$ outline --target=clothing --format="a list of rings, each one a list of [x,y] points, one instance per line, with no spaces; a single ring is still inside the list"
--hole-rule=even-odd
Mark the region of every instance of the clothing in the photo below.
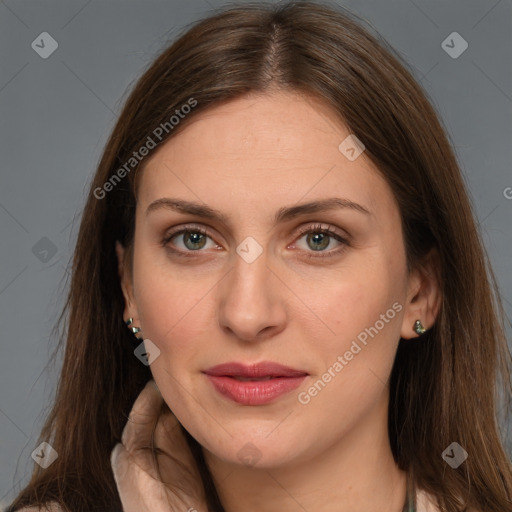
[[[421,491],[416,494],[416,512],[440,512],[440,509],[435,505],[434,498],[430,495],[423,491]]]
[[[433,498],[422,490],[416,494],[416,508],[414,512],[440,512],[440,509],[434,505]],[[36,507],[30,507],[28,508],[23,508],[18,512],[45,512],[45,509],[40,509]],[[57,504],[53,504],[47,508],[48,512],[62,512],[62,510]]]

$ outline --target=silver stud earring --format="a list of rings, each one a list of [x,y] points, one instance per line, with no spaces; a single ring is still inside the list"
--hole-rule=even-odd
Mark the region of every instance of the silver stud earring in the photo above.
[[[427,329],[423,326],[420,320],[416,320],[413,328],[416,333],[416,334],[420,335],[425,333]]]
[[[143,338],[136,335],[139,334],[141,332],[141,328],[136,326],[132,326],[133,320],[131,317],[124,321],[127,326],[131,331],[137,340],[142,340]]]

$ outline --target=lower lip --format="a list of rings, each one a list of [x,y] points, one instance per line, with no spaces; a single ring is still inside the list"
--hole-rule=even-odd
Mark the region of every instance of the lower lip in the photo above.
[[[263,381],[240,381],[231,377],[206,375],[214,387],[219,393],[237,403],[245,405],[263,405],[271,402],[280,396],[290,392],[300,386],[306,376],[294,377],[284,377],[274,378]]]

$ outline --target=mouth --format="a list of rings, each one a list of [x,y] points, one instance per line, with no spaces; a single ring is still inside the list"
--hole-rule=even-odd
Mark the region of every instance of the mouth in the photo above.
[[[269,403],[297,388],[309,374],[307,372],[270,362],[264,362],[255,364],[246,365],[241,363],[227,363],[215,366],[203,372],[208,378],[217,392],[225,398],[243,405],[264,405]]]
[[[278,376],[276,377],[269,376],[258,378],[251,378],[239,376],[231,376],[227,375],[227,377],[230,377],[242,382],[259,381],[264,381],[269,380],[275,378],[283,378]]]

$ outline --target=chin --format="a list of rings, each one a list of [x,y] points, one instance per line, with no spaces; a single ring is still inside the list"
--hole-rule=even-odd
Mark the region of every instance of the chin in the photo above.
[[[230,464],[260,469],[270,469],[293,464],[299,454],[297,448],[304,448],[303,437],[299,436],[295,439],[287,435],[285,439],[277,435],[269,436],[266,430],[264,434],[257,435],[248,433],[231,437],[224,432],[221,441],[217,436],[214,440],[209,434],[206,439],[198,440],[205,450],[209,452],[212,456]]]

